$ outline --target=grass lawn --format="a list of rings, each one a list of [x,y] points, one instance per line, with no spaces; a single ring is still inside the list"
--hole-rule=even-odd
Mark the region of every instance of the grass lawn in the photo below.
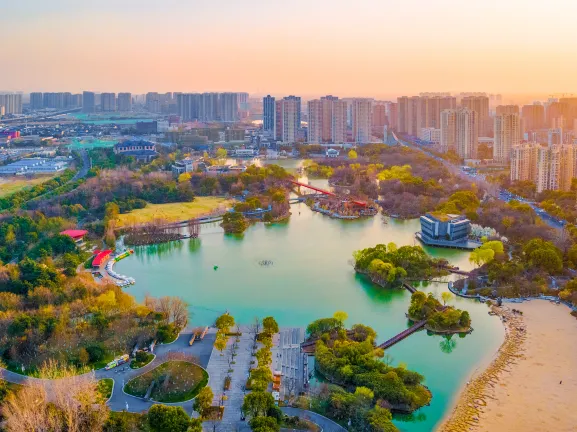
[[[128,394],[139,397],[144,397],[150,384],[154,381],[157,381],[151,394],[151,399],[158,402],[172,403],[185,401],[194,398],[198,393],[208,383],[208,374],[203,369],[196,365],[185,361],[169,361],[162,364],[154,369],[131,380],[125,385],[124,390]]]
[[[113,360],[114,360],[115,356],[111,353],[107,353],[102,360],[99,361],[88,365],[91,369],[98,370],[104,368],[107,364]]]
[[[134,224],[141,224],[150,222],[156,218],[160,218],[169,221],[180,221],[195,218],[212,212],[221,208],[225,209],[231,207],[235,201],[216,197],[196,197],[193,202],[187,202],[160,204],[148,204],[144,209],[137,209],[125,214],[120,214],[117,218],[117,227],[121,227]]]
[[[98,384],[98,390],[101,394],[104,399],[105,400],[107,400],[111,397],[113,389],[114,382],[113,379],[109,378],[105,378],[98,381],[97,386]]]
[[[134,369],[138,369],[146,365],[151,362],[154,358],[154,354],[150,353],[145,353],[146,355],[146,360],[142,362],[137,362],[139,361],[133,360],[130,364],[130,368]]]
[[[0,179],[0,197],[6,196],[19,191],[27,187],[31,187],[45,182],[49,180],[55,176],[47,175],[43,176],[35,177],[31,179],[21,178],[6,178]]]

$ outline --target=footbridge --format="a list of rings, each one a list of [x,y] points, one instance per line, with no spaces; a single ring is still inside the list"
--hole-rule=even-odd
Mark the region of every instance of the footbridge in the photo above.
[[[287,181],[296,186],[303,187],[307,188],[325,195],[338,198],[340,196],[333,192],[323,189],[307,184],[303,183],[293,180],[289,180]],[[350,202],[362,207],[366,207],[367,203],[366,202],[349,199],[346,200],[350,201]]]
[[[406,329],[400,333],[386,341],[378,346],[378,348],[385,349],[389,348],[395,344],[399,342],[408,336],[420,329],[424,327],[427,321],[426,319],[421,321],[417,322],[412,326]]]

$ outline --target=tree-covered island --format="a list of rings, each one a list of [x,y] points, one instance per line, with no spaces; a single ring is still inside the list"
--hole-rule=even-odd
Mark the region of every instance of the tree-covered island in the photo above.
[[[355,272],[367,275],[372,282],[384,287],[391,287],[398,286],[404,278],[426,280],[435,276],[446,275],[446,261],[441,259],[435,259],[428,256],[420,246],[403,246],[398,248],[394,242],[387,245],[383,244],[379,244],[373,247],[360,250],[353,253]]]
[[[336,317],[316,320],[307,327],[307,332],[313,340],[317,338],[315,350],[315,369],[332,384],[313,399],[314,409],[340,422],[351,421],[349,430],[373,430],[396,431],[396,427],[392,423],[391,411],[408,413],[428,404],[432,397],[431,392],[422,384],[424,377],[417,372],[411,371],[401,364],[395,368],[383,360],[384,351],[376,345],[376,332],[370,327],[356,323],[349,331],[344,328],[343,320]],[[374,423],[378,423],[380,428],[370,428]]]

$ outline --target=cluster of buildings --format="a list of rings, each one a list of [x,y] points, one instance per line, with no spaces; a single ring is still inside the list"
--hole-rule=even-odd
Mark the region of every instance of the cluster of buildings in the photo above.
[[[267,95],[263,100],[263,130],[276,140],[284,143],[307,142],[311,144],[334,144],[355,143],[360,144],[373,142],[372,136],[375,126],[382,132],[384,127],[388,125],[387,113],[385,103],[380,103],[364,98],[349,98],[343,99],[330,95],[316,99],[307,102],[307,126],[303,127],[302,121],[303,117],[301,98],[293,95],[280,99]]]
[[[5,115],[16,114],[22,114],[23,105],[22,94],[20,93],[4,93],[0,95],[0,117]]]
[[[0,175],[10,175],[43,174],[50,174],[59,172],[64,170],[69,166],[69,161],[65,158],[59,157],[50,159],[44,158],[24,158],[0,167]]]
[[[210,122],[214,121],[227,122],[236,122],[248,116],[248,109],[249,97],[248,93],[242,92],[225,92],[223,93],[174,93],[176,97],[177,111],[182,121],[199,121]]]
[[[33,110],[52,109],[61,110],[77,108],[82,106],[82,94],[73,94],[69,92],[32,92],[30,95],[30,109]]]
[[[511,181],[530,181],[536,184],[537,192],[547,190],[556,190],[569,191],[571,187],[572,179],[577,177],[577,144],[542,144],[535,142],[513,146],[511,154]]]

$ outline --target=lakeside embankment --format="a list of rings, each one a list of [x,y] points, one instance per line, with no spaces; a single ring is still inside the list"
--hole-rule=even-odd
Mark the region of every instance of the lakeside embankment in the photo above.
[[[553,430],[560,431],[573,431],[577,422],[577,413],[569,403],[577,392],[577,346],[573,342],[577,337],[577,320],[568,313],[565,305],[556,305],[546,300],[534,300],[523,303],[492,308],[503,319],[506,330],[505,340],[490,365],[464,387],[453,411],[438,429],[438,432],[457,432],[468,431],[485,432],[503,430],[512,432]],[[512,308],[521,311],[523,315],[513,313]]]

